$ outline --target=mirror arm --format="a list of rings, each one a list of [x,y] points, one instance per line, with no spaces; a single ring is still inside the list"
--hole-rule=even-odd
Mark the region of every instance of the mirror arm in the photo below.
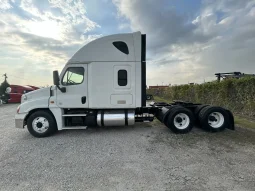
[[[67,92],[66,91],[66,87],[60,87],[59,84],[60,84],[59,81],[59,75],[57,70],[53,71],[53,78],[54,86],[55,84],[57,88],[63,93]]]
[[[56,85],[56,86],[62,93],[66,93],[66,87],[59,87],[59,85]]]

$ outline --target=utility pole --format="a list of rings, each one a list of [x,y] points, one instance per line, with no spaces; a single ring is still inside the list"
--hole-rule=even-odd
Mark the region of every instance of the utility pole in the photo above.
[[[3,73],[3,77],[6,79],[3,81],[7,81],[7,77],[8,79],[6,72],[4,75]]]

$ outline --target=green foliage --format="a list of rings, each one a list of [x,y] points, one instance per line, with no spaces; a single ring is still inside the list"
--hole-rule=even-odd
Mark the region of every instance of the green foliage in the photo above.
[[[250,119],[243,118],[239,116],[235,116],[235,124],[240,127],[251,128],[255,128],[255,121]]]
[[[220,106],[227,108],[236,113],[247,116],[251,117],[255,117],[255,77],[246,77],[248,78],[236,79],[230,79],[219,82],[215,81],[213,82],[196,85],[185,85],[173,86],[166,89],[157,91],[158,90],[148,90],[148,93],[158,96],[170,101],[176,100],[180,100],[198,103],[209,104]]]

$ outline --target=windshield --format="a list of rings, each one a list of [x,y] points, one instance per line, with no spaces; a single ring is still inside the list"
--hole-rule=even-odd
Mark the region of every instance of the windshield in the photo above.
[[[69,67],[66,71],[62,81],[62,84],[66,86],[71,85],[77,85],[82,83],[84,78],[84,68],[82,67]]]

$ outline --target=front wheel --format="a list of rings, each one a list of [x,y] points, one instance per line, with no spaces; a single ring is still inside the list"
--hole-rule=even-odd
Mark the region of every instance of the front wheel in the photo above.
[[[46,137],[52,134],[57,131],[57,126],[55,120],[51,114],[49,112],[45,111],[36,111],[36,112],[30,115],[27,121],[27,127],[29,132],[34,136],[39,138],[44,137]]]

